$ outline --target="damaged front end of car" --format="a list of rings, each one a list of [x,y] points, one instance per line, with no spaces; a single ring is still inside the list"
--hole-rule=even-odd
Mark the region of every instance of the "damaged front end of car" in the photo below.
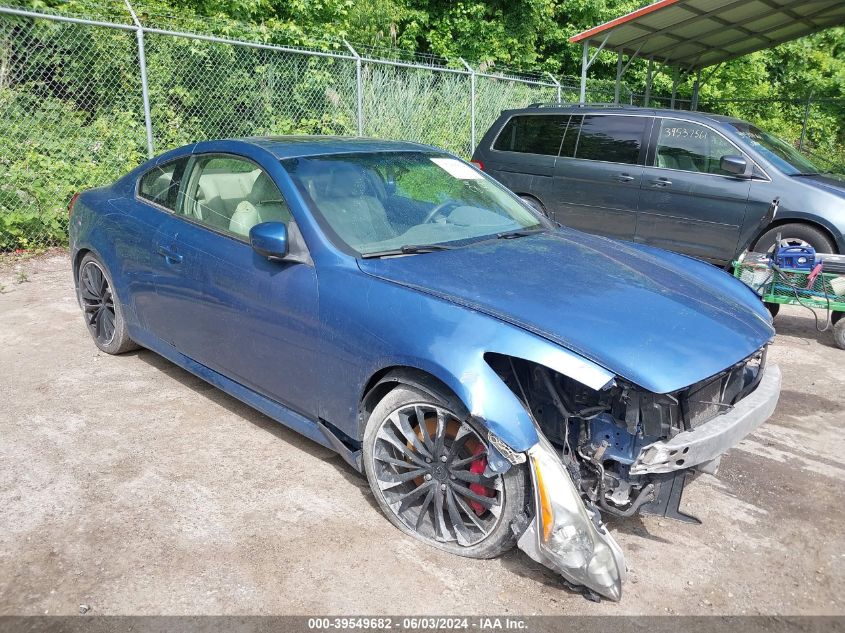
[[[597,390],[539,364],[499,354],[486,354],[487,362],[524,405],[535,424],[539,441],[518,458],[527,459],[533,486],[533,498],[528,525],[518,541],[519,547],[535,560],[560,573],[568,582],[585,587],[589,596],[597,594],[613,600],[620,600],[626,567],[621,550],[602,522],[602,513],[625,518],[638,513],[655,514],[688,522],[699,522],[678,508],[687,476],[698,471],[715,474],[721,456],[773,413],[780,389],[780,370],[766,363],[766,347],[716,375],[669,394],[650,393],[619,377]],[[519,461],[492,441],[511,464]]]

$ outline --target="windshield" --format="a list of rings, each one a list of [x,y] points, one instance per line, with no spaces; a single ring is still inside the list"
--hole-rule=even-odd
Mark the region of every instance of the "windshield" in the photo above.
[[[790,144],[785,141],[746,123],[728,123],[756,150],[787,175],[802,175],[817,174],[820,170]]]
[[[446,155],[421,152],[373,152],[286,159],[282,163],[324,228],[332,239],[364,256],[403,248],[439,245],[458,245],[511,232],[548,228],[548,224],[493,180],[462,161]]]

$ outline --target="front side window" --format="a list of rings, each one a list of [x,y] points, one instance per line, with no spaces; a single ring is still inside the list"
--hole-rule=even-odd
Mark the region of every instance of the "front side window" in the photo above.
[[[147,172],[141,177],[138,187],[138,196],[172,211],[176,210],[181,179],[188,159],[183,158],[158,165]]]
[[[248,236],[250,230],[255,224],[272,221],[287,223],[291,217],[289,209],[278,188],[266,172],[249,160],[229,155],[196,156],[189,178],[181,210],[183,214],[202,224],[223,232],[242,237]]]
[[[657,139],[654,166],[695,172],[724,175],[732,175],[721,169],[720,165],[722,156],[735,155],[742,155],[733,145],[722,136],[710,128],[695,123],[673,119],[665,118],[660,121],[659,135]]]
[[[576,158],[629,164],[637,164],[644,134],[648,118],[642,117],[608,115],[584,115],[575,155]]]
[[[283,165],[321,223],[338,246],[366,255],[409,246],[462,245],[508,232],[550,228],[548,224],[493,180],[462,161],[450,156],[420,152],[380,152],[321,156],[283,160]]]
[[[526,115],[512,117],[505,126],[496,140],[494,146],[495,150],[557,156],[570,117],[558,115]]]
[[[764,131],[750,124],[738,122],[729,123],[745,141],[787,175],[812,175],[821,172],[813,163],[787,142]]]

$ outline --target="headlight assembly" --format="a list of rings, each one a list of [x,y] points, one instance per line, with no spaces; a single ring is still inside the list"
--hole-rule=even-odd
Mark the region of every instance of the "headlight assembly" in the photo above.
[[[518,545],[535,560],[557,571],[572,583],[584,586],[616,602],[621,598],[621,586],[625,576],[625,564],[621,549],[604,527],[596,524],[561,461],[547,440],[541,436],[540,441],[527,451],[530,459],[536,511],[535,519],[520,539]]]

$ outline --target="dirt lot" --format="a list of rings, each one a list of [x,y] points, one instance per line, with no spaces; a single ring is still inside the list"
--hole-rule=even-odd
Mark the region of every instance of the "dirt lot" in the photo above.
[[[784,310],[777,320],[779,334],[770,355],[784,370],[784,390],[775,417],[725,457],[718,478],[703,475],[688,487],[683,508],[705,520],[701,527],[651,517],[610,524],[632,567],[622,602],[594,604],[564,588],[557,577],[516,550],[495,561],[470,561],[436,551],[402,535],[381,516],[364,480],[331,452],[295,434],[148,351],[113,357],[99,353],[89,338],[73,295],[68,262],[62,253],[0,264],[0,614],[72,614],[84,603],[96,614],[484,613],[505,614],[845,614],[845,503],[841,500],[845,475],[845,352],[833,347],[831,333],[815,333],[811,316],[797,307]]]

